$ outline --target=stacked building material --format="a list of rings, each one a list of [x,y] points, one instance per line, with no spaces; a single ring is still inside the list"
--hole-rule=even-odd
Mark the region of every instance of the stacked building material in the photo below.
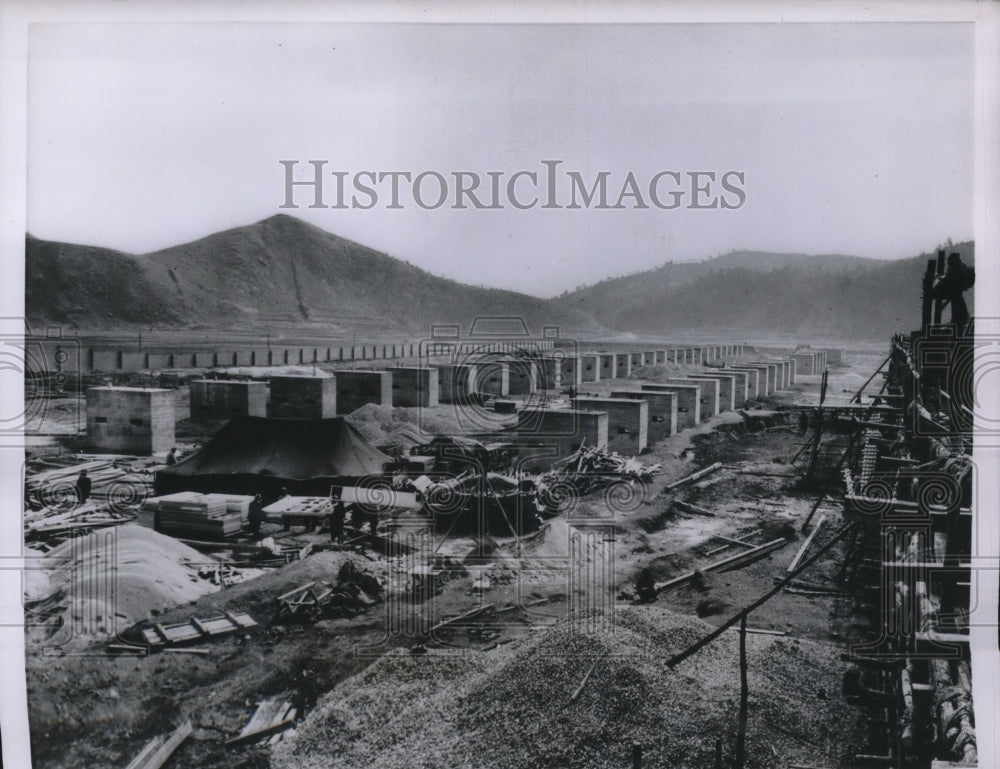
[[[193,492],[180,492],[173,494],[148,499],[143,504],[139,519],[141,525],[149,526],[151,522],[158,532],[179,538],[197,540],[220,540],[239,532],[248,513],[253,497],[221,494],[201,494]]]

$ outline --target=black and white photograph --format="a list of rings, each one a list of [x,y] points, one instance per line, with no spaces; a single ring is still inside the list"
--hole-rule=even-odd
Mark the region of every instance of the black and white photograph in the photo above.
[[[998,695],[1000,308],[996,308],[1000,5],[982,2],[849,5],[540,3],[539,7],[296,3],[15,3],[0,10],[0,248],[3,254],[0,587],[0,766],[40,769],[867,769],[950,769],[999,766]]]

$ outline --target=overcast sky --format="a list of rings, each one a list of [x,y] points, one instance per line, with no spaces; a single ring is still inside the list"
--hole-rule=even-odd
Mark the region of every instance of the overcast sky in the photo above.
[[[900,258],[973,236],[973,32],[971,24],[569,26],[95,24],[34,25],[29,36],[28,231],[38,237],[147,252],[284,212],[456,280],[549,295],[606,277],[654,267],[668,260],[702,259],[735,248]],[[517,170],[545,174],[545,159],[589,182],[606,170],[613,205],[630,171],[650,208],[634,208],[635,197],[624,198],[624,209],[541,209],[544,188],[533,194],[523,177],[516,188],[522,201],[539,193],[538,207],[518,211],[509,200],[498,210],[452,209],[455,171],[503,172],[502,189]],[[438,171],[452,182],[445,205],[423,210],[412,199],[404,181],[400,208],[389,208],[387,181],[371,209],[310,209],[311,193],[298,187],[295,211],[286,211],[283,160],[326,160],[326,204],[334,197],[334,172]],[[746,199],[738,209],[693,210],[689,183],[680,207],[662,211],[648,200],[648,183],[657,172],[741,171]],[[664,200],[672,177],[661,177]]]

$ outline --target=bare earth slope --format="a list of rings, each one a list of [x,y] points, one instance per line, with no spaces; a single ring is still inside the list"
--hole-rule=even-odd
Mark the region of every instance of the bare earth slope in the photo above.
[[[533,330],[550,323],[576,329],[594,328],[593,320],[571,308],[558,308],[545,300],[513,292],[469,286],[434,275],[395,258],[337,236],[290,216],[278,215],[252,225],[236,228],[143,256],[97,248],[50,242],[28,237],[26,247],[26,306],[31,324],[63,323],[86,329],[141,325],[165,327],[188,326],[227,328],[253,326],[262,328],[289,323],[322,325],[330,332],[426,331],[430,323],[468,323],[477,316],[521,316]]]

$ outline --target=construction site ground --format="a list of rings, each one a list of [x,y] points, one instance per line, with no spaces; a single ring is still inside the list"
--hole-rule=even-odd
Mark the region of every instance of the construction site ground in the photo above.
[[[614,517],[613,553],[615,594],[592,625],[568,624],[566,572],[554,564],[566,549],[569,531],[565,515],[554,518],[522,542],[496,534],[497,550],[488,558],[473,559],[431,599],[384,602],[358,617],[288,625],[271,624],[277,596],[312,580],[333,581],[345,559],[385,579],[387,566],[376,554],[323,549],[325,534],[294,532],[299,544],[314,543],[318,552],[278,569],[156,614],[161,625],[228,612],[248,612],[259,626],[197,645],[203,653],[108,654],[108,637],[71,638],[58,645],[28,635],[26,666],[33,760],[38,769],[125,767],[149,740],[190,718],[195,728],[168,765],[205,768],[380,767],[627,766],[633,741],[642,744],[645,767],[711,767],[717,738],[732,751],[739,694],[738,633],[729,632],[671,671],[663,662],[773,587],[803,542],[800,528],[818,493],[800,485],[804,459],[790,463],[806,439],[779,406],[818,403],[820,376],[800,376],[793,387],[740,412],[727,412],[655,445],[641,461],[661,465],[661,473]],[[750,615],[754,634],[748,638],[750,689],[748,766],[846,766],[859,743],[858,712],[840,694],[848,640],[857,636],[850,602],[839,598],[780,593]],[[639,606],[629,600],[638,570],[648,567],[660,583],[736,552],[717,536],[760,544],[784,536],[789,544],[741,569],[709,575]],[[239,733],[260,701],[281,697],[298,707],[298,725],[275,744],[226,747],[225,741]],[[854,354],[830,372],[828,400],[846,402],[883,356]],[[485,604],[508,610],[502,622],[426,635],[421,630]],[[832,586],[842,550],[838,545],[802,578]],[[607,518],[604,494],[597,490],[577,502],[572,519]],[[410,632],[389,626],[386,607],[402,602],[418,626]],[[816,512],[829,518],[816,543],[826,542],[840,519],[839,506],[831,500]],[[718,461],[724,468],[669,492],[666,485]],[[672,506],[679,498],[713,515],[689,515]],[[441,545],[457,560],[472,541]],[[605,393],[621,381],[581,389]],[[486,574],[489,589],[475,590],[472,582]],[[593,664],[591,678],[574,700],[575,691]]]

